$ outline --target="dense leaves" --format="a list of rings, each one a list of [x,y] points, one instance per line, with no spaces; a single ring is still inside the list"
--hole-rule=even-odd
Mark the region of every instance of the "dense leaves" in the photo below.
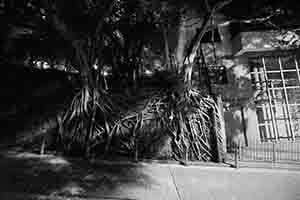
[[[65,150],[69,151],[78,143],[88,156],[94,147],[100,142],[107,152],[110,148],[115,136],[122,135],[121,140],[125,139],[129,151],[138,151],[137,142],[143,141],[139,137],[143,131],[143,124],[148,120],[154,120],[172,139],[174,154],[176,158],[181,159],[187,157],[207,160],[212,157],[211,141],[212,117],[218,113],[215,102],[211,98],[201,93],[193,87],[192,78],[194,59],[189,59],[199,48],[205,33],[218,26],[217,17],[221,16],[230,23],[245,24],[266,24],[267,27],[278,28],[294,26],[299,18],[297,5],[297,1],[286,1],[268,0],[258,1],[188,0],[127,0],[1,0],[0,5],[0,45],[1,62],[17,62],[31,66],[38,61],[46,63],[52,67],[63,66],[63,69],[79,73],[80,87],[76,95],[63,116],[59,121],[60,138]],[[138,96],[138,88],[142,86],[142,82],[145,78],[142,74],[146,71],[153,71],[155,65],[168,72],[177,74],[168,79],[181,83],[175,87],[168,81],[164,83],[168,85],[167,90],[163,86],[153,92],[141,92],[145,95],[140,105],[134,105],[128,101],[131,96]],[[176,41],[189,18],[197,19],[201,25],[193,39],[183,43]],[[180,47],[184,51],[184,60],[180,62],[172,57]],[[123,83],[126,87],[122,88],[117,93],[112,91],[119,89],[115,84],[116,80]],[[174,43],[170,38],[176,38]],[[162,61],[157,65],[156,60]],[[119,98],[112,98],[115,94]]]

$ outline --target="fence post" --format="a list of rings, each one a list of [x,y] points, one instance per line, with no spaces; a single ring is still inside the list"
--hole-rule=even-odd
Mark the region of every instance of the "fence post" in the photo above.
[[[296,153],[297,157],[296,160],[299,161],[300,161],[299,157],[300,153],[300,151],[298,150],[300,150],[299,146],[299,142],[296,142],[297,150],[297,155]]]
[[[242,146],[240,141],[239,139],[238,146],[238,154],[239,156],[238,155],[239,160],[242,160]]]
[[[136,141],[135,145],[134,154],[134,162],[138,162],[138,144]]]
[[[273,159],[272,160],[274,164],[276,161],[276,145],[275,147],[276,144],[274,140],[272,141],[272,145]]]
[[[238,158],[239,154],[238,156],[239,152],[238,153],[240,144],[239,143],[240,143],[238,140],[238,144],[239,145],[235,144],[234,145],[235,149],[234,147],[235,151],[235,168],[236,168],[240,167],[238,165]]]

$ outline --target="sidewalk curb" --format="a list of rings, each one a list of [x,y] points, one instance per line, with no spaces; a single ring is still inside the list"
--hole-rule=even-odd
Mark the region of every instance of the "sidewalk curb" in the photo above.
[[[281,163],[263,162],[239,162],[239,168],[248,168],[265,169],[283,170],[300,171],[300,163]]]

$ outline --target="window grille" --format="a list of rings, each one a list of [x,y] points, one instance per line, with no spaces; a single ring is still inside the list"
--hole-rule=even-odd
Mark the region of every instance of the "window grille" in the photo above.
[[[293,140],[300,137],[300,86],[299,57],[295,55],[284,55],[280,56],[262,56],[248,59],[249,61],[253,86],[256,92],[256,111],[258,122],[258,128],[260,135],[262,141],[284,139],[284,138]]]

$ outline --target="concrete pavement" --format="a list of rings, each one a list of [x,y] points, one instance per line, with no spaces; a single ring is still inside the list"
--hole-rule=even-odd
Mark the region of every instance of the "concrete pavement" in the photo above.
[[[237,169],[226,167],[187,166],[182,166],[174,164],[127,163],[105,162],[100,161],[89,165],[86,161],[72,161],[61,157],[51,156],[39,156],[32,154],[22,154],[21,156],[17,154],[2,154],[0,161],[0,200],[31,199],[58,200],[97,200],[105,199],[118,200],[196,200],[202,199],[207,200],[264,200],[268,199],[277,200],[300,200],[300,171],[295,170],[291,171],[286,170],[243,168]]]
[[[179,167],[174,167],[174,172],[176,175],[176,181],[185,200],[193,200],[201,198],[201,199],[218,200],[241,200],[239,199],[248,200],[261,200],[265,199],[280,200],[286,199],[293,200],[300,199],[300,172],[293,172],[281,170],[251,169],[242,168],[244,169],[220,168],[191,167],[188,169],[183,169]]]
[[[214,167],[192,166],[188,167],[172,165],[155,165],[147,164],[142,169],[144,173],[152,179],[144,185],[124,185],[119,188],[117,197],[121,198],[137,199],[146,200],[150,199],[169,200],[197,200],[201,199],[210,200],[265,200],[269,199],[276,200],[300,200],[300,172],[296,171],[277,170],[257,169],[237,169],[218,167]]]

